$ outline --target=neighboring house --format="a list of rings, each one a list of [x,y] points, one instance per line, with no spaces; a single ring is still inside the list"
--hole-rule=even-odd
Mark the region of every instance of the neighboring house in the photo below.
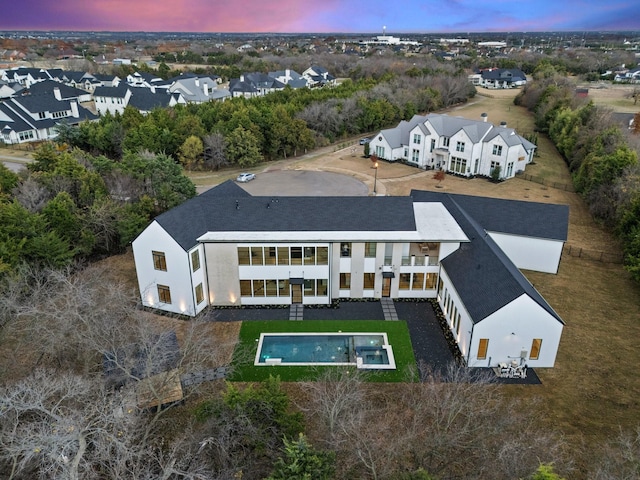
[[[64,71],[61,81],[66,85],[76,88],[84,90],[88,92],[92,92],[97,85],[99,85],[99,81],[92,74],[80,71]]]
[[[25,89],[19,84],[14,82],[10,83],[0,79],[0,99],[13,97]]]
[[[218,79],[220,78],[215,76],[211,77],[206,76],[202,77],[196,76],[185,76],[172,79],[168,91],[172,93],[180,93],[187,103],[205,103],[214,100],[223,100],[232,96],[228,89],[218,88]]]
[[[118,113],[122,114],[125,108],[130,105],[145,115],[155,108],[172,107],[180,103],[186,103],[184,99],[180,93],[168,93],[165,89],[157,90],[155,88],[131,87],[126,84],[122,83],[115,87],[97,87],[93,95],[97,112],[102,115],[108,112],[112,114]]]
[[[154,86],[163,84],[164,80],[157,76],[150,73],[144,72],[135,72],[126,77],[126,83],[131,86],[136,87],[145,87],[149,88]]]
[[[308,86],[308,82],[306,78],[301,75],[293,70],[287,69],[281,71],[269,72],[268,75],[283,84],[295,89],[300,88],[304,88]]]
[[[45,69],[20,67],[13,69],[1,71],[2,75],[0,79],[4,80],[10,83],[17,83],[26,88],[28,88],[35,83],[46,80],[52,79]]]
[[[488,69],[480,71],[480,76],[479,85],[489,89],[503,89],[520,87],[526,84],[526,75],[520,69]],[[476,78],[472,77],[472,81]]]
[[[281,82],[266,74],[255,72],[242,74],[239,79],[232,79],[229,84],[229,91],[233,97],[242,96],[247,97],[261,96],[280,90],[284,89],[285,85]]]
[[[396,128],[383,130],[373,137],[370,143],[370,152],[379,158],[389,161],[401,160],[421,168],[430,169],[440,169],[463,176],[491,176],[495,168],[500,167],[500,178],[506,179],[515,176],[517,172],[525,170],[525,166],[533,161],[536,146],[503,124],[497,127],[486,121],[486,114],[482,114],[485,120],[479,121],[439,114],[430,114],[425,116],[415,116],[409,121],[402,121]]]
[[[640,83],[640,67],[636,67],[636,68],[628,70],[621,71],[616,73],[614,79],[615,82],[630,83]]]
[[[303,77],[307,79],[308,86],[312,88],[315,87],[332,86],[337,83],[336,78],[329,73],[328,70],[323,67],[318,66],[314,65],[305,70],[302,74]]]
[[[96,120],[97,116],[79,105],[76,100],[59,100],[52,95],[28,95],[24,96],[11,98],[0,103],[0,137],[6,144],[13,144],[54,139],[57,135],[56,126],[62,122],[73,125],[85,120]]]
[[[120,84],[121,80],[118,76],[102,74],[96,74],[92,76],[94,77],[98,83],[96,86],[111,87],[116,87]]]
[[[253,197],[230,180],[160,215],[132,242],[142,305],[173,313],[194,316],[209,306],[327,305],[338,299],[437,299],[459,348],[469,367],[486,367],[516,360],[531,367],[553,367],[564,323],[518,269],[526,269],[556,274],[568,228],[568,206],[417,191],[406,197],[379,196],[361,197]]]
[[[118,86],[106,87],[96,87],[93,93],[96,111],[101,115],[103,115],[108,112],[112,114],[118,113],[122,114],[125,108],[128,104],[131,97],[131,91],[132,89],[125,84],[119,84]]]
[[[32,85],[29,89],[29,93],[33,95],[53,95],[58,100],[75,100],[80,103],[88,102],[92,100],[92,95],[87,91],[76,88],[51,80],[46,80]]]

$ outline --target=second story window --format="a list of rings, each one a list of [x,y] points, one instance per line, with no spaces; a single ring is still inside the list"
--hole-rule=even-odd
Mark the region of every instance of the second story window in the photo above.
[[[450,142],[450,138],[448,137],[443,137],[443,147],[449,147]]]
[[[500,145],[493,145],[493,152],[492,150],[493,155],[500,156],[501,156],[502,152],[502,146]]]
[[[460,152],[464,152],[465,150],[465,142],[458,141],[456,145],[456,151]]]
[[[341,257],[351,257],[351,243],[343,242],[345,243],[341,243]]]
[[[153,260],[154,268],[157,270],[163,271],[167,271],[166,259],[165,254],[164,252],[154,251],[152,251]]]
[[[413,142],[416,144],[420,144],[421,142],[421,135],[419,134],[414,134],[413,138]]]

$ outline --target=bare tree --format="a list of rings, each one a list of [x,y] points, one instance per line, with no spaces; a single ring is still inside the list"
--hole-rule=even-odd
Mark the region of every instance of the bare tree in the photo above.
[[[203,141],[204,145],[204,167],[213,170],[217,170],[229,164],[228,160],[225,153],[226,147],[226,141],[224,135],[218,132],[216,132],[204,137]]]
[[[47,188],[30,175],[28,177],[18,184],[12,192],[17,201],[24,207],[32,213],[36,213],[41,211],[49,200],[54,196]]]

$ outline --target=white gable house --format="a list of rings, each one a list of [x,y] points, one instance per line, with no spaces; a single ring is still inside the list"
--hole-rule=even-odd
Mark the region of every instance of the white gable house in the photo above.
[[[516,360],[531,367],[553,367],[564,323],[520,272],[520,268],[556,273],[568,226],[568,206],[555,205],[430,192],[414,191],[407,197],[254,197],[232,182],[226,182],[157,217],[132,243],[142,304],[146,306],[193,317],[209,306],[328,305],[338,299],[436,299],[446,317],[461,354],[469,367],[493,367]]]
[[[439,114],[430,114],[425,116],[414,116],[409,122],[403,121],[396,128],[383,130],[373,137],[370,143],[370,152],[379,158],[389,161],[403,161],[424,169],[440,169],[462,176],[491,176],[496,167],[500,169],[500,178],[505,179],[511,178],[519,172],[524,171],[527,164],[533,162],[536,146],[503,124],[497,127],[485,121],[479,121]]]

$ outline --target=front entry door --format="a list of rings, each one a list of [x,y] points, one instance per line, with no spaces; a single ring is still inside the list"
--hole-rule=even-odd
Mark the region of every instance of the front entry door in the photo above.
[[[382,297],[390,297],[391,283],[391,278],[383,278]]]
[[[292,284],[291,286],[292,304],[301,304],[302,302],[302,285],[300,284]]]

